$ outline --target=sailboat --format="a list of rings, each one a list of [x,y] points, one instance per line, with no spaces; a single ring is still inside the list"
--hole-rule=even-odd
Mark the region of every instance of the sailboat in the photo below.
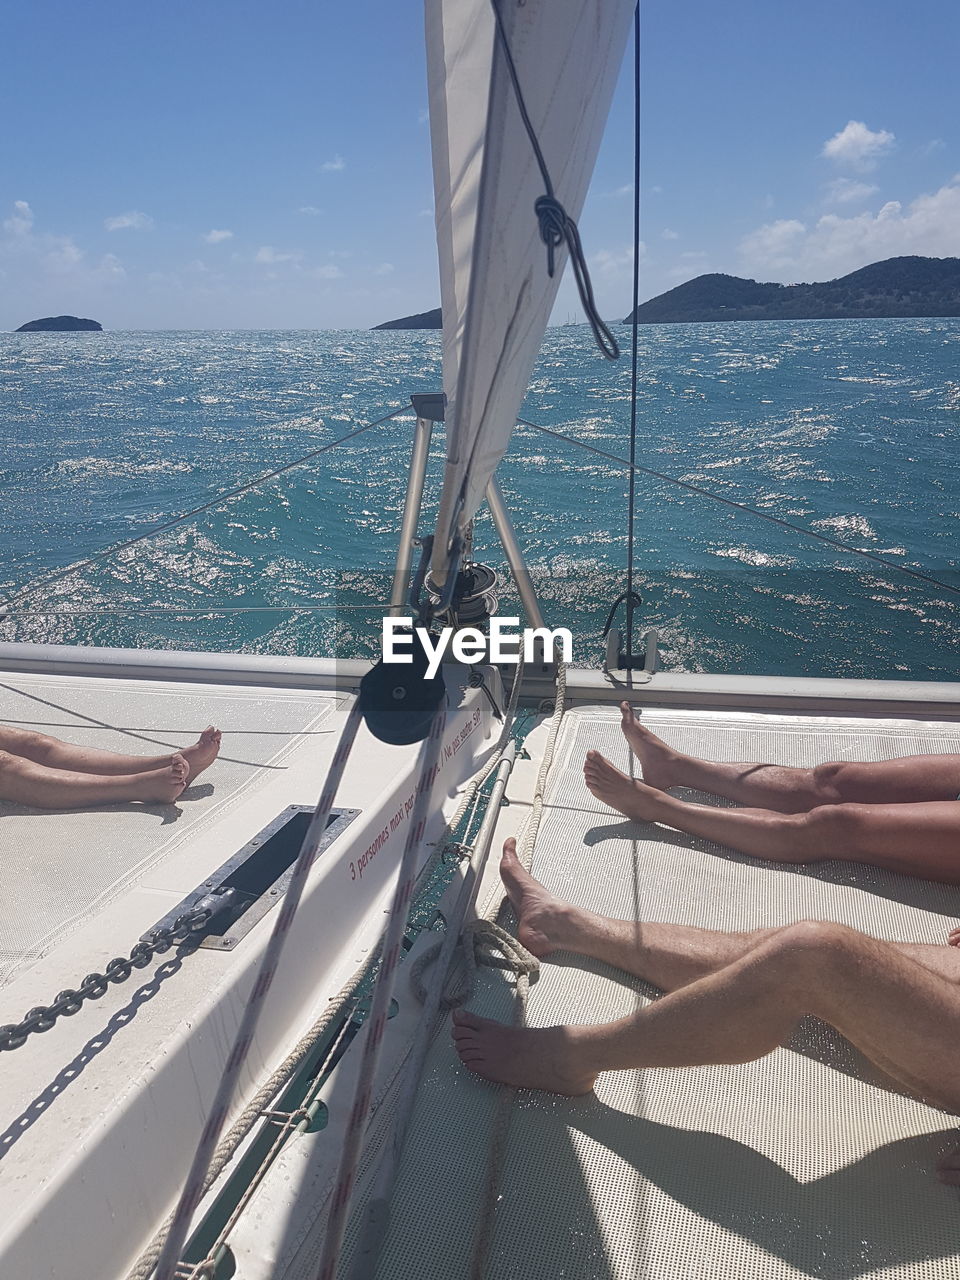
[[[947,1277],[960,1263],[955,1197],[930,1172],[957,1119],[874,1078],[856,1053],[817,1024],[760,1062],[725,1067],[608,1073],[590,1097],[570,1100],[494,1088],[463,1070],[449,1046],[448,1007],[468,996],[478,1010],[509,1021],[521,992],[530,1024],[622,1018],[653,994],[620,972],[565,957],[534,967],[498,925],[503,890],[490,851],[513,836],[551,890],[607,915],[740,930],[813,916],[915,941],[937,941],[960,914],[960,889],[850,865],[773,866],[611,819],[585,791],[580,767],[587,746],[627,763],[616,704],[625,698],[682,749],[728,759],[880,758],[908,750],[960,751],[960,684],[677,674],[657,669],[655,635],[633,656],[629,622],[625,637],[612,630],[603,669],[574,670],[549,649],[527,664],[444,663],[441,689],[420,702],[421,673],[352,661],[1,644],[2,718],[109,748],[120,738],[165,742],[185,718],[231,723],[215,787],[184,814],[104,808],[62,816],[10,813],[4,917],[0,1274],[57,1280],[349,1277],[746,1277]],[[426,25],[444,348],[443,394],[414,396],[415,432],[390,614],[460,624],[490,604],[491,585],[471,559],[471,522],[488,503],[531,628],[544,621],[496,478],[555,297],[569,242],[556,230],[579,217],[633,17],[632,0],[426,0]],[[438,423],[446,430],[446,462],[436,528],[419,528],[427,449]]]

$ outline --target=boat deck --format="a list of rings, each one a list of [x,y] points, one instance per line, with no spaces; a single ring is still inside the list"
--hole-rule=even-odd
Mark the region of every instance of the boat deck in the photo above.
[[[54,812],[0,803],[0,821],[6,889],[0,903],[0,1023],[15,1023],[131,947],[290,805],[313,809],[357,691],[352,676],[289,673],[283,660],[262,660],[231,676],[227,659],[197,659],[206,681],[180,668],[164,680],[161,654],[130,678],[11,669],[0,675],[0,722],[101,748],[153,755],[188,744],[211,722],[224,731],[219,759],[171,805],[127,804]],[[173,947],[46,1032],[4,1054],[0,1127],[0,1272],[56,1280],[102,1280],[125,1274],[176,1202],[277,914],[268,909],[233,949]],[[375,949],[393,886],[420,772],[417,745],[397,748],[375,740],[362,725],[334,805],[349,821],[316,858],[244,1070],[230,1118],[238,1114]],[[446,736],[421,855],[428,857],[463,784],[488,757],[501,730],[480,690],[467,687],[469,669],[449,668]],[[70,1223],[68,1251],[56,1223]],[[281,901],[263,891],[262,907]]]
[[[131,754],[156,755],[190,744],[208,723],[223,729],[222,748],[214,769],[206,772],[172,804],[103,805],[69,812],[48,812],[0,801],[6,881],[21,891],[4,894],[0,907],[0,988],[53,949],[123,893],[136,887],[144,895],[184,894],[289,803],[312,803],[318,787],[317,749],[337,733],[332,717],[339,697],[328,692],[288,691],[219,687],[17,674],[0,678],[0,724],[43,732],[75,744]],[[114,939],[114,955],[128,940]],[[153,903],[154,919],[167,908]],[[128,949],[140,931],[130,932]]]
[[[956,1142],[956,1117],[911,1098],[872,1072],[856,1050],[820,1023],[805,1019],[791,1043],[758,1062],[732,1066],[613,1072],[601,1076],[593,1095],[571,1100],[521,1090],[513,1106],[486,1276],[490,1280],[613,1280],[698,1280],[707,1274],[787,1280],[805,1277],[947,1280],[960,1272],[959,1193],[936,1182],[936,1158]],[[628,755],[614,707],[576,707],[563,718],[532,870],[557,894],[608,916],[738,930],[815,918],[843,922],[877,936],[939,944],[960,917],[960,889],[838,861],[805,866],[765,863],[663,828],[627,822],[594,800],[583,784],[582,757],[593,746],[627,769]],[[468,1276],[486,1183],[491,1123],[499,1091],[462,1069],[451,1049],[446,1019],[431,1047],[408,1136],[379,1278]],[[947,722],[658,709],[645,709],[643,721],[681,749],[713,758],[811,765],[829,759],[871,759],[918,752],[960,751],[960,724]],[[269,1175],[230,1240],[240,1275],[305,1280],[316,1273],[344,1097],[335,1076],[327,1092],[330,1128],[295,1139]],[[656,994],[622,972],[573,955],[556,954],[544,961],[529,998],[530,1024],[583,1023],[623,1018]],[[398,1041],[380,1075],[386,1098],[374,1119],[340,1274],[346,1275],[366,1226],[361,1215],[389,1129],[389,1081],[407,1049]],[[496,838],[518,833],[527,816],[537,760],[517,766]],[[502,973],[483,970],[471,1008],[507,1021],[513,992]],[[481,888],[481,905],[498,897],[494,865]],[[394,1039],[413,1032],[400,1012]],[[544,736],[542,727],[527,741],[535,756]]]

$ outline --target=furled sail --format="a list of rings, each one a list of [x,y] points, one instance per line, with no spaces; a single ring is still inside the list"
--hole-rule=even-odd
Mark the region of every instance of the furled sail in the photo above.
[[[443,327],[443,384],[447,399],[447,459],[434,551],[434,572],[442,581],[451,537],[469,523],[509,442],[566,261],[566,247],[558,249],[555,274],[551,279],[533,205],[545,188],[499,42],[491,0],[426,0],[427,58]],[[571,218],[579,217],[594,165],[629,30],[635,0],[496,0],[526,106],[558,198]]]

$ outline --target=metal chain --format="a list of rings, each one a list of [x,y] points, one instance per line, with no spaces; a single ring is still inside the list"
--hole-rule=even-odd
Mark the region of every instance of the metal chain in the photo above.
[[[20,1023],[0,1026],[0,1051],[20,1048],[31,1034],[50,1030],[60,1016],[72,1016],[80,1010],[85,1000],[96,1000],[103,996],[111,983],[117,984],[126,980],[134,969],[143,969],[156,954],[162,954],[174,944],[200,932],[214,913],[210,908],[197,907],[175,919],[171,927],[154,929],[146,941],[138,942],[131,950],[128,957],[116,957],[106,965],[104,973],[96,972],[87,975],[77,989],[65,989],[58,994],[51,1005],[33,1007]]]

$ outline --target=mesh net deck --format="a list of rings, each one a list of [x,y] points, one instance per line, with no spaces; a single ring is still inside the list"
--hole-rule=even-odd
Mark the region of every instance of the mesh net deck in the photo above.
[[[851,1046],[821,1024],[807,1020],[790,1044],[758,1062],[735,1066],[611,1072],[600,1077],[594,1094],[571,1100],[529,1091],[516,1095],[500,1188],[488,1280],[696,1280],[712,1274],[797,1280],[801,1277],[946,1280],[960,1274],[960,1207],[957,1190],[941,1187],[932,1172],[938,1156],[956,1142],[956,1119],[883,1085]],[[569,712],[563,724],[532,871],[557,894],[605,915],[741,930],[811,918],[841,921],[876,936],[939,944],[960,916],[960,889],[845,863],[800,867],[764,863],[667,829],[627,822],[592,799],[583,782],[582,757],[593,746],[627,769],[628,755],[615,712],[600,708]],[[486,1178],[490,1122],[498,1092],[459,1067],[444,1025],[433,1044],[408,1135],[380,1278],[440,1280],[468,1276]],[[711,758],[809,765],[831,759],[872,759],[922,752],[960,752],[960,726],[691,712],[649,712],[643,720],[678,748]],[[546,961],[528,1000],[530,1025],[605,1021],[626,1016],[655,994],[620,971],[560,953]],[[313,1276],[322,1244],[323,1214],[291,1227],[271,1274],[294,1280]],[[472,1005],[480,1014],[509,1020],[513,994],[502,974],[485,970]],[[357,1198],[360,1209],[386,1132],[387,1105],[375,1117]],[[346,1277],[357,1245],[359,1214],[355,1212],[340,1269]]]

